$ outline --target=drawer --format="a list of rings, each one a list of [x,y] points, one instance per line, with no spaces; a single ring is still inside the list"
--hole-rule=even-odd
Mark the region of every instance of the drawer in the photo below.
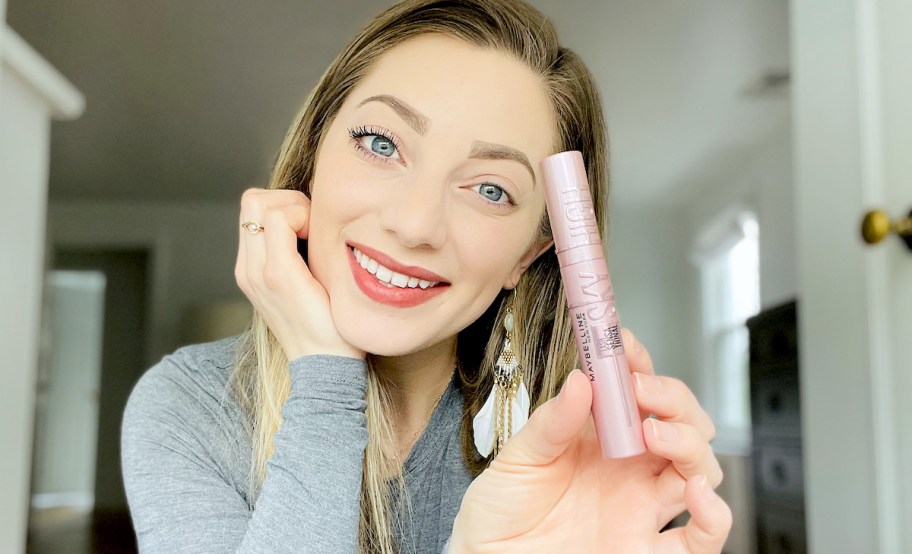
[[[782,360],[797,360],[798,354],[798,339],[795,327],[790,325],[784,325],[780,327],[750,330],[750,363],[761,363]]]
[[[758,502],[767,502],[802,510],[804,509],[803,479],[803,466],[800,446],[760,446],[754,450],[756,475],[755,480],[757,487],[756,493]]]
[[[792,512],[787,510],[763,508],[758,509],[758,549],[760,554],[802,554],[807,552],[806,530],[803,512]]]
[[[775,361],[755,362],[750,364],[749,369],[750,378],[754,379],[796,377],[799,375],[799,368],[797,360],[791,359],[780,359]]]
[[[797,311],[795,303],[790,303],[761,313],[747,320],[750,336],[750,363],[761,363],[786,359],[797,360],[798,346],[797,323]]]
[[[755,378],[751,382],[751,410],[754,435],[758,437],[782,437],[799,438],[801,434],[800,403],[800,396],[797,373],[788,376]]]

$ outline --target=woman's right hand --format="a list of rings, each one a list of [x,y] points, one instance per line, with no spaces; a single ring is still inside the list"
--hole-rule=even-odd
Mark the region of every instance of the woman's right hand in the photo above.
[[[314,277],[297,250],[297,238],[308,239],[311,201],[305,194],[297,190],[249,188],[242,194],[239,225],[240,232],[238,259],[235,268],[236,281],[283,348],[289,360],[311,354],[330,354],[364,359],[365,353],[347,343],[339,334],[332,319],[328,296],[324,288]],[[240,225],[251,219],[263,226],[263,231],[253,235]]]

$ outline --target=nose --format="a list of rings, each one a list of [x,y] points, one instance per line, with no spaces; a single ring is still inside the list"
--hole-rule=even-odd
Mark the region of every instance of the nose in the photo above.
[[[441,248],[446,240],[447,230],[446,204],[447,206],[446,187],[425,177],[415,176],[411,179],[406,179],[398,183],[388,196],[381,212],[381,223],[386,230],[395,234],[403,245],[410,248],[424,247]]]

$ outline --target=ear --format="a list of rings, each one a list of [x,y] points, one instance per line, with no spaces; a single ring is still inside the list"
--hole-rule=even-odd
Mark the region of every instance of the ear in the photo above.
[[[551,248],[552,248],[554,243],[551,238],[544,243],[537,247],[533,245],[524,256],[510,272],[506,281],[503,286],[504,289],[511,290],[516,287],[521,276],[536,259]]]

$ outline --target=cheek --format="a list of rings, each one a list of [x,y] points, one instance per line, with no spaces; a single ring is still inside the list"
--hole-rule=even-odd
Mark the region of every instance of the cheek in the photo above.
[[[351,156],[333,152],[327,152],[317,169],[312,186],[312,216],[320,216],[324,219],[344,219],[364,213],[382,199],[382,182],[371,169]]]
[[[526,245],[525,236],[518,235],[515,230],[518,226],[507,226],[500,222],[488,225],[480,224],[467,226],[460,247],[463,266],[485,288],[499,290],[520,258]]]
[[[316,170],[311,189],[311,235],[321,237],[328,233],[337,233],[339,225],[346,223],[363,212],[368,201],[364,192],[370,188],[364,186],[365,180],[356,164],[346,157],[336,152],[326,152]]]
[[[308,232],[308,265],[315,278],[325,286],[333,282],[330,262],[339,255],[332,250],[341,251],[340,231],[350,217],[346,213],[347,207],[345,202],[340,202],[340,188],[334,177],[324,172],[318,172],[315,176],[311,191],[311,208]]]
[[[377,200],[364,192],[368,188],[355,177],[343,171],[331,172],[323,171],[315,175],[311,196],[311,209],[308,233],[308,261],[310,269],[315,278],[328,288],[340,274],[350,270],[347,261],[344,241],[349,238],[359,238],[349,230],[362,228],[370,218]]]

